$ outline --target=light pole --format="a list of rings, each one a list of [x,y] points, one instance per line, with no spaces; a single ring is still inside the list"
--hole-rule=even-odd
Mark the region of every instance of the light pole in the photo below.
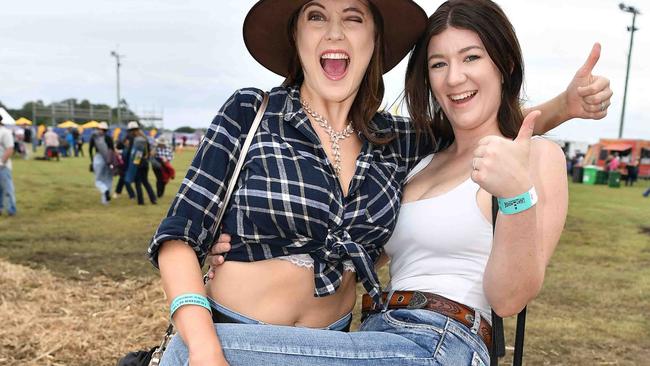
[[[638,30],[638,28],[635,28],[635,20],[637,15],[640,14],[640,10],[632,6],[628,6],[621,2],[619,5],[620,10],[633,14],[632,23],[631,27],[628,26],[627,29],[631,34],[630,43],[627,61],[627,66],[625,84],[623,102],[619,132],[618,139],[622,138],[623,127],[624,123],[625,112],[627,92],[628,83],[630,67],[631,56],[633,44],[634,32]]]
[[[120,86],[120,70],[121,64],[120,59],[124,56],[119,54],[115,51],[111,51],[111,56],[115,57],[116,61],[117,79],[117,124],[120,125],[121,123],[121,107]]]

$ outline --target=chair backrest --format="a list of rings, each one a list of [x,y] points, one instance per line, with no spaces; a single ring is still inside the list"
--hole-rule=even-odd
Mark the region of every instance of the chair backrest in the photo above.
[[[491,315],[492,321],[492,349],[490,349],[490,366],[498,366],[498,358],[505,356],[505,338],[502,318],[492,311]],[[523,354],[525,330],[526,312],[527,308],[525,306],[524,309],[518,314],[517,319],[513,360],[513,366],[521,366],[523,361]],[[492,212],[493,234],[496,227],[496,223],[498,211],[498,205],[496,197],[492,196]]]

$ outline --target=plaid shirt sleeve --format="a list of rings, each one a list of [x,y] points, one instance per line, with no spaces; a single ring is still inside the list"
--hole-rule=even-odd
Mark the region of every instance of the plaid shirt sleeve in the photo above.
[[[215,238],[217,230],[216,216],[218,209],[222,204],[227,186],[239,156],[241,144],[251,125],[262,99],[263,92],[255,89],[240,89],[227,100],[212,122],[198,149],[167,214],[160,224],[152,239],[148,249],[148,258],[158,268],[158,254],[162,243],[171,240],[182,240],[192,247],[202,265]]]
[[[164,146],[158,146],[156,149],[156,157],[164,159],[170,162],[173,160],[173,153],[171,148]]]

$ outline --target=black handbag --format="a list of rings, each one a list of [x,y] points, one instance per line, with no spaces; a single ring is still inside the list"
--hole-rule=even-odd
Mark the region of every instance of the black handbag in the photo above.
[[[239,175],[253,138],[258,128],[268,104],[268,94],[264,93],[262,104],[259,108],[250,130],[242,146],[240,155],[236,164],[233,174],[230,178],[227,190],[224,197],[224,203],[218,211],[215,222],[220,223],[225,213],[225,211],[235,187]],[[173,324],[170,322],[160,344],[147,351],[143,350],[131,352],[126,355],[117,362],[117,366],[159,366],[163,354],[174,332]],[[204,282],[208,279],[204,276]],[[215,227],[220,227],[218,223]]]

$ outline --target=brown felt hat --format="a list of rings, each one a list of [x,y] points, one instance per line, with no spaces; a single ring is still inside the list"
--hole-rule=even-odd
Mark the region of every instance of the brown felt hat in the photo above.
[[[251,8],[245,19],[243,29],[244,42],[252,56],[262,65],[275,73],[286,77],[289,72],[291,49],[288,29],[290,17],[304,5],[309,0],[260,0]],[[366,0],[376,7],[383,20],[384,38],[384,73],[388,72],[400,62],[413,47],[420,36],[426,30],[427,16],[424,10],[412,0]]]

